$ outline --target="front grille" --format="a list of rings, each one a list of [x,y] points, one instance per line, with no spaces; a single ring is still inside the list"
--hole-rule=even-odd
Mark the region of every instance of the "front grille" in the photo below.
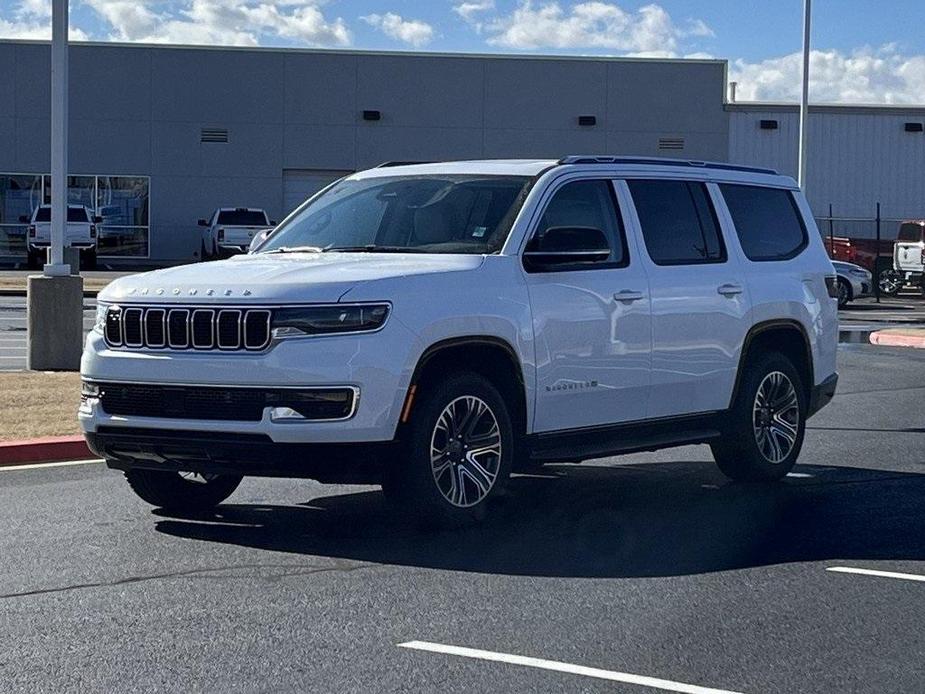
[[[100,403],[103,410],[110,415],[205,420],[261,422],[266,407],[283,407],[292,409],[309,421],[344,419],[353,414],[355,393],[352,388],[296,389],[282,389],[152,385],[111,383],[98,383]]]
[[[236,350],[258,351],[266,348],[270,342],[271,330],[271,310],[262,308],[247,309],[190,307],[136,306],[119,307],[114,305],[108,309],[105,326],[105,337],[108,345],[112,347],[143,349],[211,350],[216,349],[231,351]]]

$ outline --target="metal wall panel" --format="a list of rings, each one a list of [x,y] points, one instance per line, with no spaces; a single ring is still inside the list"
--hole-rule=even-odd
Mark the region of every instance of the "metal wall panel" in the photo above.
[[[874,217],[877,202],[881,202],[883,218],[925,218],[925,134],[904,132],[905,122],[925,122],[925,109],[824,107],[810,113],[807,195],[816,217],[827,216],[831,203],[836,217]],[[796,177],[798,155],[799,117],[792,107],[766,108],[730,106],[730,160],[736,163],[771,167]],[[761,130],[758,125],[762,119],[774,119],[780,122],[780,130]]]

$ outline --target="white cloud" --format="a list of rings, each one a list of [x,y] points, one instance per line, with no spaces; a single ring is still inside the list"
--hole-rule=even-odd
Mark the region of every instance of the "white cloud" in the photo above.
[[[255,45],[282,40],[302,45],[319,46],[345,46],[351,43],[351,34],[341,17],[329,21],[320,8],[321,0],[288,0],[272,3],[261,0],[248,0],[231,3],[221,0],[188,0],[170,5],[174,12],[158,11],[165,4],[156,0],[84,0],[108,25],[113,40],[161,43],[236,45]]]
[[[530,0],[523,0],[511,14],[490,20],[485,26],[490,36],[488,43],[514,49],[530,49],[553,48],[564,49],[587,48],[606,48],[637,55],[668,56],[677,54],[680,38],[712,36],[712,30],[701,20],[692,20],[683,24],[676,23],[665,9],[655,4],[646,5],[635,11],[624,10],[617,3],[594,0],[575,4],[567,11],[556,1],[537,4]]]
[[[419,20],[406,20],[399,15],[391,12],[383,15],[372,14],[361,17],[363,21],[380,30],[389,37],[416,47],[424,46],[432,41],[434,34],[434,28],[429,24]]]
[[[877,49],[865,48],[847,54],[836,50],[813,51],[811,55],[810,74],[811,102],[827,103],[925,104],[925,55],[902,55],[894,44]],[[738,101],[799,101],[801,85],[802,57],[800,52],[754,63],[738,60],[730,63],[730,79],[738,82]]]
[[[21,0],[13,9],[10,20],[0,17],[0,37],[11,39],[24,39],[47,40],[51,38],[51,3],[45,0]],[[69,40],[87,40],[88,36],[84,31],[72,25],[69,29]]]
[[[470,0],[458,4],[453,7],[454,12],[467,22],[475,23],[478,16],[495,8],[494,0]]]

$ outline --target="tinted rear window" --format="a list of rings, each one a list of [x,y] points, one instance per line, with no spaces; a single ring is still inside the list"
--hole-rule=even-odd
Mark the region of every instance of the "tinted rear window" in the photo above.
[[[653,262],[660,265],[696,264],[722,262],[726,260],[726,254],[712,207],[705,187],[702,183],[666,180],[629,180],[628,183],[638,215],[648,253]]]
[[[898,241],[917,243],[923,241],[923,227],[918,224],[914,224],[910,223],[901,225],[898,236]]]
[[[264,212],[255,210],[235,210],[233,211],[223,211],[219,213],[218,223],[233,226],[267,226],[268,222]]]
[[[730,212],[744,253],[751,261],[763,261],[786,260],[799,254],[807,246],[807,233],[792,193],[788,190],[723,183],[720,187]]]
[[[86,210],[83,208],[68,207],[67,220],[69,222],[81,222],[85,223],[89,221]],[[37,222],[51,222],[51,209],[47,207],[42,207],[38,209],[35,220]]]

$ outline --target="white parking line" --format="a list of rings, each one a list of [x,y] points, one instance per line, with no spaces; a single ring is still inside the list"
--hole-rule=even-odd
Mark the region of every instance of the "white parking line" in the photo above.
[[[71,461],[66,461],[46,463],[41,463],[6,466],[0,466],[0,472],[18,471],[25,470],[45,468],[54,468],[59,467],[78,466],[105,462],[101,459],[95,459],[91,460]]]
[[[885,578],[890,578],[921,582],[925,582],[925,575],[920,575],[905,573],[885,571],[848,567],[827,567],[826,570],[830,572],[854,574],[862,575]]]
[[[730,691],[693,685],[656,678],[570,664],[562,662],[469,648],[419,641],[411,641],[398,644],[399,647],[430,652],[510,664],[578,675],[599,679],[636,685],[673,692],[688,694],[738,694]]]

